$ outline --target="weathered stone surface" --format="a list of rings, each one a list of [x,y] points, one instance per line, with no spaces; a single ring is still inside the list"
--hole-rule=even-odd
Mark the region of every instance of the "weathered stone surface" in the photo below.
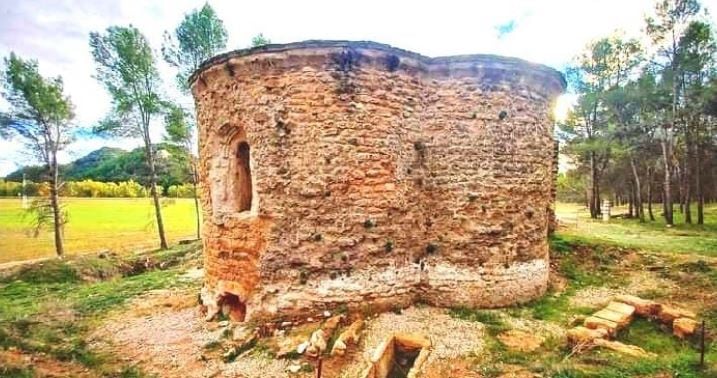
[[[310,357],[317,357],[326,350],[327,346],[328,336],[324,333],[323,329],[319,329],[312,334],[309,340],[309,345],[306,349],[306,355]]]
[[[634,307],[635,309],[635,314],[646,317],[651,317],[655,316],[659,313],[661,306],[660,304],[656,302],[651,300],[647,300],[636,296],[628,295],[618,295],[615,299],[615,301],[624,303]]]
[[[604,319],[595,316],[591,316],[586,318],[584,322],[584,326],[590,329],[603,329],[607,331],[608,335],[612,337],[616,334],[618,329],[618,325],[616,322]]]
[[[623,303],[622,302],[612,301],[606,307],[606,309],[612,311],[620,313],[632,318],[632,317],[636,310],[634,306]]]
[[[619,353],[635,357],[641,358],[654,356],[655,355],[646,351],[642,348],[638,346],[625,344],[617,341],[613,341],[602,339],[595,339],[593,343],[597,346],[607,348],[615,351]]]
[[[324,41],[275,46],[231,53],[212,59],[191,78],[199,126],[199,164],[205,259],[206,306],[215,314],[220,303],[236,298],[234,314],[247,320],[306,314],[307,309],[323,309],[344,304],[350,306],[405,306],[418,299],[439,306],[496,307],[530,300],[546,292],[549,271],[547,233],[551,210],[554,163],[553,123],[550,116],[552,100],[564,89],[564,80],[553,70],[516,59],[477,55],[434,59],[380,44]]]
[[[700,327],[699,323],[693,319],[689,318],[678,318],[674,319],[672,327],[673,327],[673,334],[678,337],[682,339],[692,336]]]
[[[596,339],[606,338],[608,335],[606,330],[602,329],[591,329],[581,326],[577,326],[567,331],[567,335],[568,341],[571,345],[588,344],[592,343]]]
[[[358,319],[351,324],[347,329],[342,332],[336,340],[332,348],[331,355],[344,355],[349,345],[353,345],[357,344],[360,338],[360,332],[364,325],[364,321],[362,319]]]
[[[618,328],[622,328],[626,326],[630,323],[632,319],[630,315],[624,313],[613,311],[605,308],[593,314],[593,317],[601,318],[615,323],[618,325]]]
[[[696,319],[696,314],[689,310],[670,305],[663,304],[660,311],[657,316],[660,321],[665,324],[672,326],[675,319],[681,318],[685,318]]]

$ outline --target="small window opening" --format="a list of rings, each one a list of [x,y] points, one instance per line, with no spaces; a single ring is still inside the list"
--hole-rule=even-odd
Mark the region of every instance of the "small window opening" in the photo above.
[[[252,182],[250,162],[250,148],[247,142],[240,142],[237,147],[235,156],[236,162],[234,174],[236,178],[233,182],[233,187],[231,191],[234,197],[237,210],[241,212],[250,210],[252,203]]]

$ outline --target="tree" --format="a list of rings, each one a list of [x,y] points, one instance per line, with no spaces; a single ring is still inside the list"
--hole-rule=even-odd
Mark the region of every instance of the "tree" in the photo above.
[[[185,150],[186,154],[189,158],[190,178],[193,190],[193,195],[195,206],[197,239],[201,239],[200,209],[197,194],[197,183],[198,179],[197,172],[197,161],[191,153],[193,142],[192,130],[195,129],[191,123],[192,118],[189,113],[179,106],[169,106],[165,116],[166,133],[170,142],[179,146]]]
[[[692,223],[691,211],[692,193],[693,184],[697,201],[698,224],[704,224],[704,196],[702,170],[702,156],[705,143],[710,141],[705,138],[709,120],[705,116],[705,105],[709,98],[709,83],[714,75],[714,59],[717,48],[712,30],[709,24],[701,21],[692,21],[679,40],[678,47],[679,60],[682,66],[679,84],[682,93],[681,130],[684,137],[684,165],[685,177],[683,181],[685,222]]]
[[[162,46],[162,55],[168,63],[178,69],[177,78],[178,87],[186,92],[189,88],[188,78],[200,65],[204,61],[215,55],[226,47],[227,39],[227,32],[221,19],[219,19],[211,6],[207,3],[199,10],[195,10],[185,16],[183,20],[171,35],[167,30],[164,34],[164,42]]]
[[[49,203],[38,202],[35,207],[37,214],[37,230],[48,220],[52,219],[56,255],[62,258],[64,254],[63,237],[63,228],[66,218],[62,212],[59,196],[59,191],[61,187],[57,154],[71,141],[74,115],[71,101],[63,92],[63,82],[61,78],[45,78],[39,73],[38,64],[35,60],[25,60],[11,53],[9,57],[4,59],[5,67],[2,77],[4,86],[3,94],[10,105],[10,112],[0,115],[0,134],[18,136],[25,141],[28,151],[32,151],[43,163],[49,178]]]
[[[576,156],[577,162],[588,166],[589,174],[587,200],[591,218],[597,218],[600,214],[600,184],[602,173],[607,167],[611,154],[610,114],[606,108],[605,97],[611,88],[618,86],[627,79],[629,72],[637,65],[639,45],[633,40],[624,41],[617,37],[600,39],[588,45],[584,52],[576,58],[576,65],[568,69],[568,77],[571,85],[578,94],[577,103],[570,113],[568,118],[559,128],[568,141],[566,151]]]
[[[226,47],[227,37],[227,32],[223,24],[209,4],[205,4],[201,10],[195,10],[185,16],[183,20],[175,30],[173,35],[165,31],[165,39],[162,49],[164,59],[171,65],[178,69],[177,78],[178,87],[186,94],[189,89],[188,77],[205,61]],[[193,132],[195,128],[192,117],[180,106],[172,104],[165,104],[165,126],[169,141],[183,148],[189,158],[188,163],[194,194],[195,209],[197,220],[197,238],[201,238],[200,231],[199,204],[197,196],[197,183],[198,179],[196,159],[191,154],[193,142]]]
[[[679,85],[678,81],[681,74],[682,66],[679,51],[679,41],[691,20],[700,10],[700,3],[696,0],[659,0],[655,8],[655,17],[647,17],[646,22],[646,31],[663,62],[654,62],[663,67],[663,82],[671,88],[672,103],[668,118],[663,122],[660,135],[660,141],[663,155],[664,173],[664,197],[663,204],[665,212],[665,220],[668,227],[673,226],[673,197],[671,183],[671,174],[673,170],[674,134],[677,126],[679,106]]]
[[[157,186],[157,174],[155,164],[156,153],[150,137],[150,124],[153,117],[162,113],[164,103],[159,96],[160,78],[155,63],[154,55],[148,42],[138,29],[130,25],[129,27],[110,26],[103,35],[96,32],[90,33],[90,45],[93,57],[97,65],[97,78],[106,88],[112,98],[112,110],[109,116],[95,128],[95,132],[136,137],[141,137],[144,143],[146,160],[149,170],[150,189],[153,200],[161,248],[166,250],[167,246]]]
[[[251,43],[251,47],[257,47],[269,44],[271,43],[271,40],[267,38],[262,34],[264,33],[259,33],[259,34],[253,37]]]

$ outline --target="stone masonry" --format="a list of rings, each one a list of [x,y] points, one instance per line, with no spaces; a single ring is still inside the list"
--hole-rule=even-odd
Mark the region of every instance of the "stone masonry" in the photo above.
[[[344,307],[380,311],[420,301],[439,306],[496,307],[527,301],[543,294],[547,288],[549,265],[547,234],[552,203],[554,152],[552,102],[565,88],[564,78],[553,69],[512,58],[484,55],[432,58],[373,42],[311,41],[230,52],[208,60],[191,78],[199,126],[200,176],[206,280],[201,297],[211,316],[223,308],[236,320],[292,318],[316,310]]]

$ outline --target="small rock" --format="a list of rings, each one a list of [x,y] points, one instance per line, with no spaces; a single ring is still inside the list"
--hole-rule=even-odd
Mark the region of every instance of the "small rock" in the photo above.
[[[324,311],[323,314],[324,317],[327,318],[331,317],[331,312],[327,311]]]
[[[624,303],[634,307],[637,315],[648,317],[652,317],[660,312],[661,305],[659,303],[649,300],[644,299],[636,296],[628,295],[620,295],[615,298],[615,301]]]
[[[293,323],[289,321],[285,321],[280,324],[280,328],[286,328],[291,327]]]
[[[290,373],[294,374],[298,373],[301,369],[301,366],[299,365],[290,365],[287,369]]]
[[[309,341],[306,341],[298,345],[296,349],[297,353],[302,354],[304,353],[309,346]]]
[[[306,350],[306,354],[311,357],[318,357],[327,347],[327,343],[324,331],[320,329],[312,333],[309,341],[310,345]]]
[[[612,321],[600,318],[593,316],[589,316],[591,317],[586,318],[584,322],[584,326],[590,329],[603,329],[607,331],[609,336],[614,336],[617,332],[618,328],[618,324]]]
[[[227,327],[229,325],[229,321],[227,320],[222,321],[218,322],[218,326],[221,327]]]
[[[687,318],[678,318],[673,321],[673,334],[679,338],[684,339],[694,334],[699,327],[699,323],[693,319]]]
[[[586,344],[591,344],[594,340],[607,337],[607,331],[603,329],[591,329],[581,326],[577,326],[567,331],[567,336],[568,340],[571,345]]]
[[[311,317],[309,317],[305,320],[309,323],[311,323],[315,320]]]
[[[668,305],[662,305],[661,309],[658,315],[659,320],[663,323],[667,325],[671,325],[675,319],[682,318],[688,318],[693,319],[697,316],[691,311],[677,307]]]

